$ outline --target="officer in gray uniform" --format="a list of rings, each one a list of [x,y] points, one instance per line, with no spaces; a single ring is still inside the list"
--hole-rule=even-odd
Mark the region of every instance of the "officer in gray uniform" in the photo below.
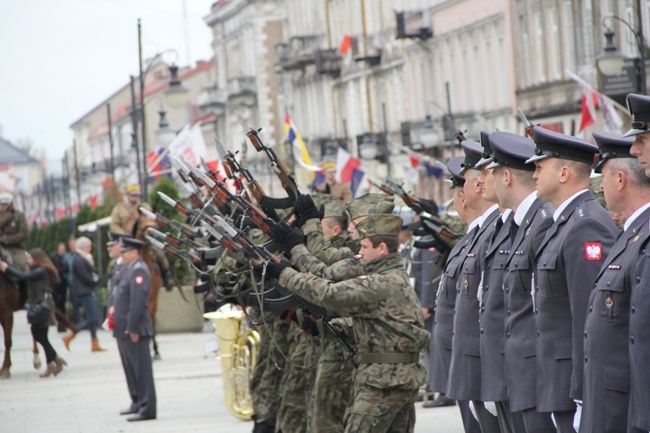
[[[461,220],[469,225],[467,233],[452,249],[447,258],[437,291],[431,342],[429,348],[430,353],[429,386],[431,391],[441,394],[426,407],[438,407],[452,405],[454,401],[446,397],[449,369],[451,358],[451,353],[454,311],[457,292],[456,285],[464,250],[476,234],[478,226],[478,214],[465,206],[464,201],[464,188],[465,178],[460,174],[464,158],[459,156],[449,160],[447,167],[452,176],[450,181],[453,192],[453,198],[454,206]],[[471,432],[480,432],[480,427],[470,412],[467,402],[463,402],[460,407],[465,430]]]
[[[502,132],[495,132],[490,135],[494,156],[493,166],[496,183],[496,194],[501,206],[512,209],[514,215],[510,229],[510,249],[506,260],[502,287],[504,300],[505,338],[503,342],[504,362],[503,369],[505,385],[507,389],[510,429],[517,432],[543,433],[556,431],[549,414],[536,411],[536,366],[535,329],[531,294],[531,278],[533,270],[533,257],[552,222],[553,209],[549,204],[537,198],[533,176],[534,167],[524,162],[534,154],[535,145],[532,141],[519,135]]]
[[[593,136],[600,149],[600,161],[594,171],[602,174],[602,186],[609,211],[618,213],[624,221],[623,230],[603,264],[596,279],[595,288],[591,294],[585,326],[584,343],[585,357],[582,414],[579,431],[586,433],[610,433],[626,431],[629,402],[630,375],[628,351],[630,299],[635,277],[634,266],[640,259],[641,250],[650,237],[650,180],[639,163],[629,152],[633,139],[623,138],[618,134],[594,133]]]
[[[501,432],[524,431],[523,422],[519,419],[519,424],[515,427],[511,418],[507,398],[507,391],[504,376],[504,358],[503,349],[505,336],[504,331],[504,303],[503,278],[505,271],[505,264],[510,253],[511,227],[514,215],[512,210],[503,205],[496,194],[496,172],[501,170],[499,162],[495,160],[495,151],[487,132],[481,131],[481,142],[484,148],[484,158],[476,165],[480,167],[488,164],[480,175],[484,180],[483,198],[490,202],[498,203],[502,213],[496,223],[496,227],[486,252],[482,266],[484,270],[478,290],[480,330],[481,384],[481,399],[492,414],[497,414]],[[494,134],[512,135],[503,131]]]
[[[579,139],[535,126],[532,131],[536,146],[535,155],[526,162],[536,164],[534,177],[537,182],[538,197],[554,205],[554,223],[549,229],[535,257],[535,269],[533,290],[534,302],[533,307],[536,325],[537,379],[537,411],[552,412],[559,433],[574,432],[573,421],[576,405],[582,401],[584,356],[584,324],[589,298],[596,277],[605,258],[611,249],[618,231],[610,216],[594,198],[588,188],[591,165],[598,150],[596,146]]]
[[[132,396],[132,403],[130,407],[122,411],[121,414],[134,414],[126,419],[129,421],[139,421],[155,419],[157,414],[156,409],[156,396],[153,378],[152,362],[149,350],[149,343],[153,333],[152,320],[147,308],[147,303],[151,285],[151,278],[148,268],[141,257],[141,251],[145,244],[141,241],[129,237],[123,236],[120,241],[122,245],[122,260],[125,267],[118,285],[115,290],[114,299],[115,310],[113,335],[116,337],[120,353],[124,358],[124,368],[128,383],[135,384],[136,395]]]
[[[650,278],[650,244],[646,243],[643,247],[643,253],[637,264],[634,283],[632,289],[629,325],[630,330],[629,341],[630,367],[630,389],[629,432],[646,432],[650,430],[650,371],[648,367],[650,363],[650,292],[648,282]],[[635,140],[630,150],[631,154],[636,157],[645,171],[645,175],[650,177],[650,97],[645,95],[629,94],[627,98],[628,109],[632,115],[632,128],[624,136],[635,136]]]
[[[497,418],[486,410],[481,400],[481,365],[479,339],[479,312],[478,291],[485,271],[484,266],[485,253],[494,234],[497,221],[501,214],[497,205],[483,199],[483,180],[480,176],[483,169],[475,165],[481,160],[483,149],[478,142],[466,140],[460,143],[466,155],[463,167],[465,201],[469,207],[481,214],[478,223],[479,227],[476,234],[463,253],[460,275],[457,284],[457,292],[453,325],[452,349],[447,396],[459,401],[473,402],[480,426],[483,433],[500,431]],[[466,156],[472,156],[474,160],[468,162]]]

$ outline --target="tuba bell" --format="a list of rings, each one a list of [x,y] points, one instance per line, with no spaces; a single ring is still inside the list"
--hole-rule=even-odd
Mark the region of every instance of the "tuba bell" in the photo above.
[[[260,338],[259,333],[253,329],[244,330],[242,325],[245,317],[243,312],[238,310],[218,311],[204,314],[203,317],[212,320],[218,340],[222,366],[222,375],[224,391],[224,397],[227,408],[232,415],[241,420],[248,421],[252,419],[253,411],[253,404],[250,392],[250,379],[257,360]]]

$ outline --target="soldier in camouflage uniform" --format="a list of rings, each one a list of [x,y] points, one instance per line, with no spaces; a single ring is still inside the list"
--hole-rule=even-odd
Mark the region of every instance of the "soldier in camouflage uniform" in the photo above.
[[[345,432],[386,432],[390,431],[413,432],[415,417],[414,403],[419,389],[425,378],[424,368],[418,363],[419,353],[428,343],[430,334],[425,330],[421,307],[404,268],[403,261],[397,252],[398,242],[397,237],[402,225],[402,218],[391,215],[370,215],[355,224],[361,246],[360,252],[364,257],[365,275],[337,283],[291,269],[287,262],[266,264],[266,276],[278,279],[281,285],[309,301],[352,317],[353,324],[352,329],[358,352],[355,358],[358,364],[353,391],[354,398]],[[300,235],[293,232],[294,236],[288,243],[301,242]]]

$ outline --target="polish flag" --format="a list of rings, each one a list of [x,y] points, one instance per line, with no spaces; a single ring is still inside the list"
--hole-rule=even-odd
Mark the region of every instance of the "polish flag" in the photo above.
[[[581,118],[580,123],[579,132],[581,132],[587,127],[595,123],[595,108],[598,104],[598,99],[596,94],[589,89],[584,89],[582,97],[581,108]]]
[[[351,46],[351,36],[346,34],[345,34],[342,39],[340,46],[340,52],[343,54],[347,54]]]
[[[361,166],[361,161],[350,154],[350,153],[339,147],[337,151],[337,165],[336,180],[340,182],[346,183],[350,182],[353,176],[354,170]]]

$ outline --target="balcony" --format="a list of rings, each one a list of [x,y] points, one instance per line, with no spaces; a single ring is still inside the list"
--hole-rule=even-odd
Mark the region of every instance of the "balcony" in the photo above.
[[[276,56],[277,60],[276,64],[283,69],[287,71],[304,69],[307,66],[315,63],[315,59],[314,55],[320,44],[322,37],[319,35],[306,35],[302,36],[295,36],[289,39],[290,42],[276,45]]]
[[[203,111],[208,111],[213,112],[217,115],[221,115],[225,112],[225,108],[228,95],[225,89],[222,89],[215,86],[204,88],[202,89],[197,98],[198,104]]]
[[[228,103],[232,105],[240,105],[250,107],[255,106],[257,99],[256,80],[256,76],[241,76],[228,79],[227,94]]]
[[[335,78],[339,77],[341,72],[342,57],[340,54],[338,49],[334,48],[334,49],[320,49],[315,52],[315,61],[317,74],[329,75]]]

